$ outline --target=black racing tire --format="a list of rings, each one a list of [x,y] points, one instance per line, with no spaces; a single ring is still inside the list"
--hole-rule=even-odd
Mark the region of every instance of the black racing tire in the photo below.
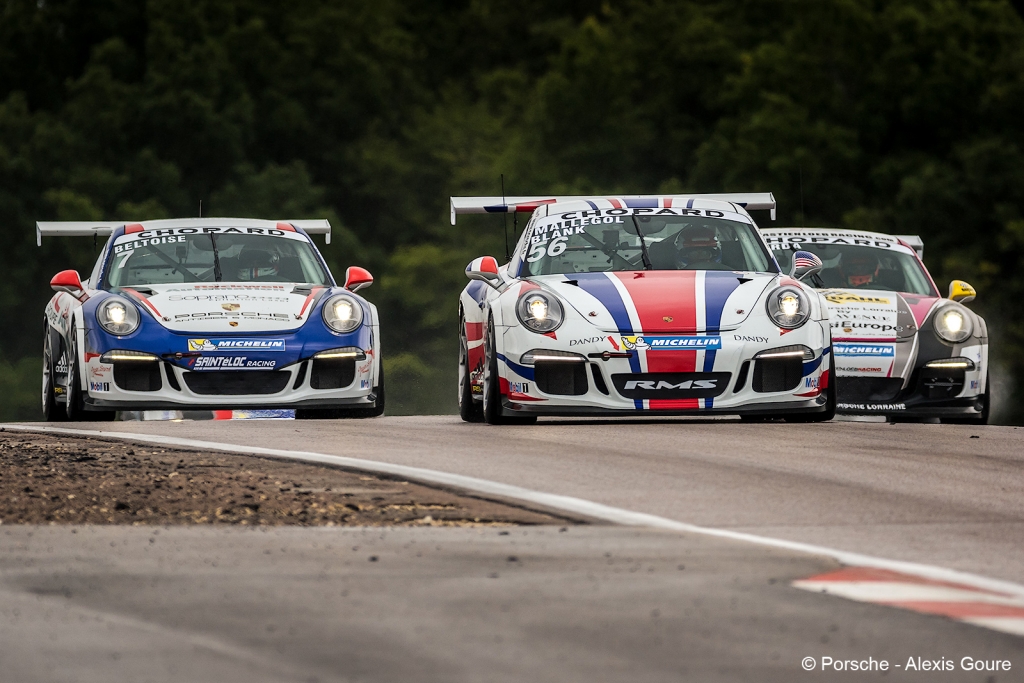
[[[44,321],[43,361],[41,396],[43,419],[48,422],[59,422],[67,420],[67,413],[65,407],[56,401],[56,390],[58,386],[55,381],[55,371],[52,344],[52,334],[49,324]]]
[[[485,356],[483,414],[484,423],[495,425],[530,424],[537,422],[537,416],[504,416],[500,391],[500,379],[496,347],[496,337],[492,318],[489,318],[485,338]]]
[[[815,423],[831,421],[835,417],[837,406],[837,379],[833,366],[829,372],[828,384],[826,388],[826,402],[825,411],[818,413],[805,413],[786,416],[786,421],[793,423]]]
[[[484,421],[483,403],[474,399],[472,392],[471,379],[471,369],[468,364],[468,339],[466,333],[464,316],[460,315],[459,324],[460,324],[459,337],[460,342],[458,374],[458,400],[460,416],[466,422],[478,423]]]
[[[116,411],[102,410],[93,411],[85,409],[84,398],[84,393],[81,387],[81,369],[79,365],[77,347],[77,332],[73,327],[70,334],[70,344],[68,350],[68,370],[66,390],[66,411],[67,419],[71,421],[113,421],[116,417]]]
[[[385,388],[383,363],[381,361],[378,385],[375,387],[376,400],[373,408],[357,408],[353,409],[339,408],[328,408],[324,409],[306,408],[295,409],[295,419],[299,420],[322,419],[361,419],[379,417],[385,414]]]

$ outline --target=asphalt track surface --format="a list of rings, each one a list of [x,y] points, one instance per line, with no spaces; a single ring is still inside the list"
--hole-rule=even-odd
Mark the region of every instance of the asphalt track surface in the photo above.
[[[493,530],[175,529],[150,543],[152,530],[121,527],[79,529],[4,526],[0,534],[0,651],[15,680],[91,680],[648,681],[938,680],[926,672],[804,672],[799,663],[805,656],[904,661],[909,657],[959,660],[965,656],[1012,661],[1010,673],[941,672],[941,681],[1024,681],[1024,639],[938,617],[798,590],[790,582],[839,568],[834,556],[680,530],[593,525],[516,529],[504,537]],[[362,421],[119,423],[67,427],[177,437],[248,447],[309,451],[472,477],[706,527],[964,572],[1024,585],[1024,428],[834,422],[825,425],[747,424],[722,420],[609,421],[547,420],[526,428],[470,425],[449,417],[397,417]]]

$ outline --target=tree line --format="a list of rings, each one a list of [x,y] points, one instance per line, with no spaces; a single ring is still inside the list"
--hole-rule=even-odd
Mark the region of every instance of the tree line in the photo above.
[[[330,218],[335,242],[323,251],[336,275],[352,263],[368,267],[379,279],[365,294],[381,308],[391,412],[454,412],[457,306],[466,262],[481,254],[504,255],[501,218],[481,215],[448,225],[448,195],[499,194],[502,174],[508,194],[772,191],[779,201],[778,225],[847,227],[923,236],[927,264],[943,288],[953,278],[969,280],[980,292],[975,308],[989,320],[1001,420],[1024,421],[1024,273],[1024,25],[1019,8],[1003,0],[783,0],[700,2],[688,0],[521,0],[379,0],[373,4],[316,0],[270,3],[254,0],[0,0],[0,317],[0,419],[36,418],[43,306],[50,295],[46,282],[60,268],[88,269],[99,250],[89,239],[55,239],[35,247],[35,220],[153,219],[203,215]]]

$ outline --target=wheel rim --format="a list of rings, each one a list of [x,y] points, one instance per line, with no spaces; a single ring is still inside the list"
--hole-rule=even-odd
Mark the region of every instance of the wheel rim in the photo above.
[[[496,393],[492,386],[496,379],[491,373],[496,364],[493,334],[493,326],[489,323],[485,336],[484,347],[485,352],[483,373],[483,406],[485,414],[489,414],[500,409],[500,396],[496,406],[492,396],[492,392]]]
[[[42,381],[42,407],[44,414],[48,413],[48,409],[52,398],[51,354],[49,340],[47,337],[44,341],[43,358]]]
[[[469,381],[468,360],[468,341],[465,332],[465,325],[464,321],[460,319],[460,332],[459,336],[460,340],[459,371],[458,396],[458,403],[461,408],[464,402],[465,384]]]

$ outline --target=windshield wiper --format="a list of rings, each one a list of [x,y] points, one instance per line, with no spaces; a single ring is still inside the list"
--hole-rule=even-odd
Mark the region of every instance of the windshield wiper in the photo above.
[[[634,214],[631,218],[641,245],[643,261],[646,270],[652,270],[653,268],[649,255],[646,243],[638,224]]]
[[[214,276],[216,282],[222,282],[222,273],[219,258],[219,253],[215,234],[210,233],[210,236],[213,247],[214,263]]]

